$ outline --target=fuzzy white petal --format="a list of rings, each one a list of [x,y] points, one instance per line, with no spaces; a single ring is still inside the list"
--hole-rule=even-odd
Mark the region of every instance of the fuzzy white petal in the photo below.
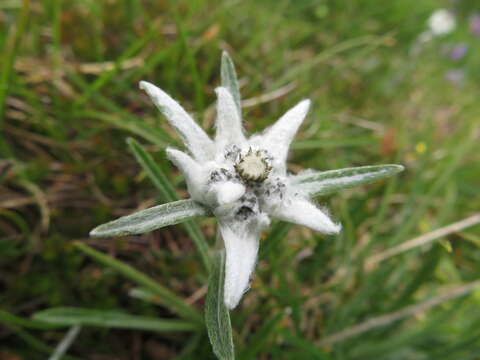
[[[224,146],[228,144],[235,144],[240,145],[245,142],[245,137],[243,133],[241,119],[237,106],[233,97],[227,88],[223,87],[218,87],[216,91],[218,99],[217,102],[217,116],[216,125],[217,127],[215,141],[219,149],[223,149]]]
[[[250,277],[254,269],[256,262],[259,244],[259,233],[264,226],[255,221],[251,222],[244,221],[239,222],[220,220],[219,226],[226,250],[225,279],[224,288],[224,302],[228,309],[232,309],[236,307],[249,285]]]
[[[216,193],[216,199],[219,205],[223,205],[231,203],[236,201],[240,199],[245,193],[246,189],[244,185],[237,182],[227,181],[225,182],[221,182],[215,185],[213,188]]]
[[[317,231],[327,234],[331,234],[338,233],[341,229],[341,225],[333,222],[325,212],[320,209],[310,201],[299,196],[287,196],[282,203],[271,209],[270,213],[272,216],[282,220],[305,226]]]
[[[140,88],[146,91],[156,106],[164,115],[179,134],[187,147],[196,160],[204,161],[212,158],[214,153],[214,145],[212,141],[204,131],[180,105],[161,89],[150,83],[145,81],[140,81]]]
[[[203,167],[191,157],[187,154],[181,151],[170,147],[166,149],[166,153],[169,160],[172,161],[183,174],[186,180],[189,192],[194,199],[198,201],[203,201],[205,178],[206,175]]]
[[[303,100],[284,114],[275,124],[265,130],[263,134],[254,137],[252,140],[257,146],[261,146],[269,152],[273,157],[273,167],[279,169],[283,172],[285,169],[289,147],[295,135],[303,121],[308,111],[310,104],[310,100]]]

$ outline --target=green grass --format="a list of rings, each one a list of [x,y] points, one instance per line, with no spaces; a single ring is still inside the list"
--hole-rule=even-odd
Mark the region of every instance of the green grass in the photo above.
[[[54,352],[74,322],[53,325],[30,317],[49,308],[76,308],[125,315],[125,320],[101,323],[101,317],[87,321],[67,352],[69,358],[140,359],[213,359],[213,355],[204,326],[191,325],[201,323],[208,266],[205,244],[213,248],[216,228],[213,220],[162,229],[142,236],[90,240],[87,233],[96,226],[133,211],[187,195],[182,177],[165,158],[165,145],[179,146],[179,139],[137,85],[141,79],[153,82],[178,99],[209,133],[213,132],[215,88],[220,82],[221,50],[228,50],[236,64],[243,100],[286,88],[282,96],[244,108],[245,125],[249,133],[263,129],[303,98],[312,98],[312,109],[295,142],[290,157],[292,173],[308,167],[321,170],[399,162],[407,169],[395,178],[318,198],[345,227],[338,237],[326,237],[297,226],[277,223],[262,237],[260,257],[250,291],[231,316],[238,359],[324,359],[328,360],[397,359],[476,359],[480,350],[480,292],[473,286],[480,277],[480,226],[465,228],[367,268],[371,256],[441,227],[466,218],[479,211],[480,156],[478,150],[480,40],[468,31],[468,17],[480,8],[467,0],[455,2],[458,26],[455,32],[427,43],[418,54],[411,51],[431,12],[452,2],[402,0],[393,2],[287,0],[245,1],[102,1],[21,0],[0,3],[0,309],[0,356],[42,360]],[[136,162],[125,139],[133,136],[153,157],[142,167]],[[449,60],[445,53],[456,42],[470,46],[465,57],[458,61]],[[461,68],[466,76],[460,88],[445,80],[445,72]],[[467,285],[464,295],[443,301],[441,296]],[[163,173],[161,185],[150,182],[149,171]],[[441,305],[421,307],[433,299],[441,299]],[[133,328],[127,319],[142,319]],[[170,324],[181,324],[181,333]]]

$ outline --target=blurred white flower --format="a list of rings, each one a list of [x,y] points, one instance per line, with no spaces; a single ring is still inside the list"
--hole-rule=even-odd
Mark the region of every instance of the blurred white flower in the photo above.
[[[180,105],[162,90],[150,83],[142,81],[139,86],[145,90],[155,104],[183,139],[189,153],[172,148],[167,148],[167,156],[184,174],[191,197],[206,207],[217,217],[226,252],[226,262],[224,292],[224,301],[226,306],[231,309],[235,308],[248,287],[251,274],[256,263],[260,233],[270,222],[271,217],[303,225],[327,234],[338,233],[341,227],[330,219],[326,212],[315,205],[310,199],[311,193],[306,186],[297,181],[302,175],[288,175],[286,163],[288,151],[293,138],[307,114],[310,104],[310,100],[304,100],[288,111],[274,124],[259,134],[255,134],[247,138],[244,133],[239,107],[230,91],[223,86],[216,89],[218,99],[217,106],[216,134],[213,141]]]
[[[429,29],[432,35],[436,36],[448,34],[454,30],[456,26],[456,22],[454,14],[450,11],[446,9],[439,9],[432,13],[427,22],[429,27]]]

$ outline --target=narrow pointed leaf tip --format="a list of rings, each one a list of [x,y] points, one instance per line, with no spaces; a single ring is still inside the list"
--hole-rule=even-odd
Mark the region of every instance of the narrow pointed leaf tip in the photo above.
[[[125,216],[97,227],[90,232],[90,236],[95,237],[107,237],[129,235],[140,234],[154,230],[165,226],[172,225],[185,221],[197,216],[206,215],[208,210],[193,200],[181,200],[160,205],[143,210],[127,216]]]
[[[239,86],[235,69],[234,64],[227,51],[222,52],[221,69],[221,82],[222,86],[226,87],[232,95],[233,98],[237,107],[237,110],[241,118],[241,98]]]
[[[290,178],[293,185],[302,192],[311,197],[333,193],[340,190],[370,183],[374,181],[392,176],[404,170],[403,165],[390,164],[385,165],[365,166],[360,167],[340,169],[322,172],[312,171],[306,171]]]

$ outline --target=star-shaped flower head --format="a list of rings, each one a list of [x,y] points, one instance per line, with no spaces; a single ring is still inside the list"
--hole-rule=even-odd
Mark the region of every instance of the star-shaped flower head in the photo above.
[[[217,217],[226,252],[226,262],[224,292],[225,303],[229,309],[235,308],[248,286],[250,277],[256,262],[260,233],[270,222],[271,217],[307,226],[315,230],[329,234],[340,232],[340,225],[333,222],[324,211],[315,205],[309,198],[309,194],[303,186],[298,186],[286,170],[286,163],[288,150],[294,136],[307,114],[310,104],[310,100],[303,100],[284,115],[273,125],[262,132],[248,138],[245,134],[242,124],[240,109],[229,89],[225,87],[217,87],[217,114],[215,139],[211,140],[208,136],[178,103],[163,91],[150,83],[142,81],[139,86],[145,90],[155,104],[181,136],[189,153],[172,148],[167,148],[167,156],[180,170],[185,176],[189,192],[193,199],[206,207]]]
[[[398,165],[387,165],[383,167],[365,167],[329,172],[315,172],[310,170],[296,175],[288,174],[286,161],[291,142],[306,116],[310,106],[310,100],[303,100],[287,112],[276,122],[262,132],[246,137],[242,124],[240,97],[233,64],[225,52],[222,59],[222,86],[216,89],[217,105],[216,134],[213,141],[180,105],[161,89],[145,81],[140,82],[140,88],[145,91],[181,137],[186,147],[187,152],[167,147],[167,156],[184,174],[189,192],[193,200],[206,210],[192,210],[189,216],[210,213],[217,217],[226,252],[224,295],[225,305],[230,309],[235,308],[249,285],[249,281],[257,259],[260,233],[274,218],[302,225],[325,234],[339,233],[341,225],[332,221],[325,210],[320,208],[311,200],[312,196],[327,193],[337,189],[365,183],[377,178],[384,177],[401,170]],[[156,208],[151,208],[146,215],[131,215],[101,226],[93,230],[91,234],[98,236],[140,233],[166,225],[165,221],[155,219]],[[132,221],[143,222],[140,227],[130,227]],[[176,223],[189,217],[179,217],[167,223]]]

